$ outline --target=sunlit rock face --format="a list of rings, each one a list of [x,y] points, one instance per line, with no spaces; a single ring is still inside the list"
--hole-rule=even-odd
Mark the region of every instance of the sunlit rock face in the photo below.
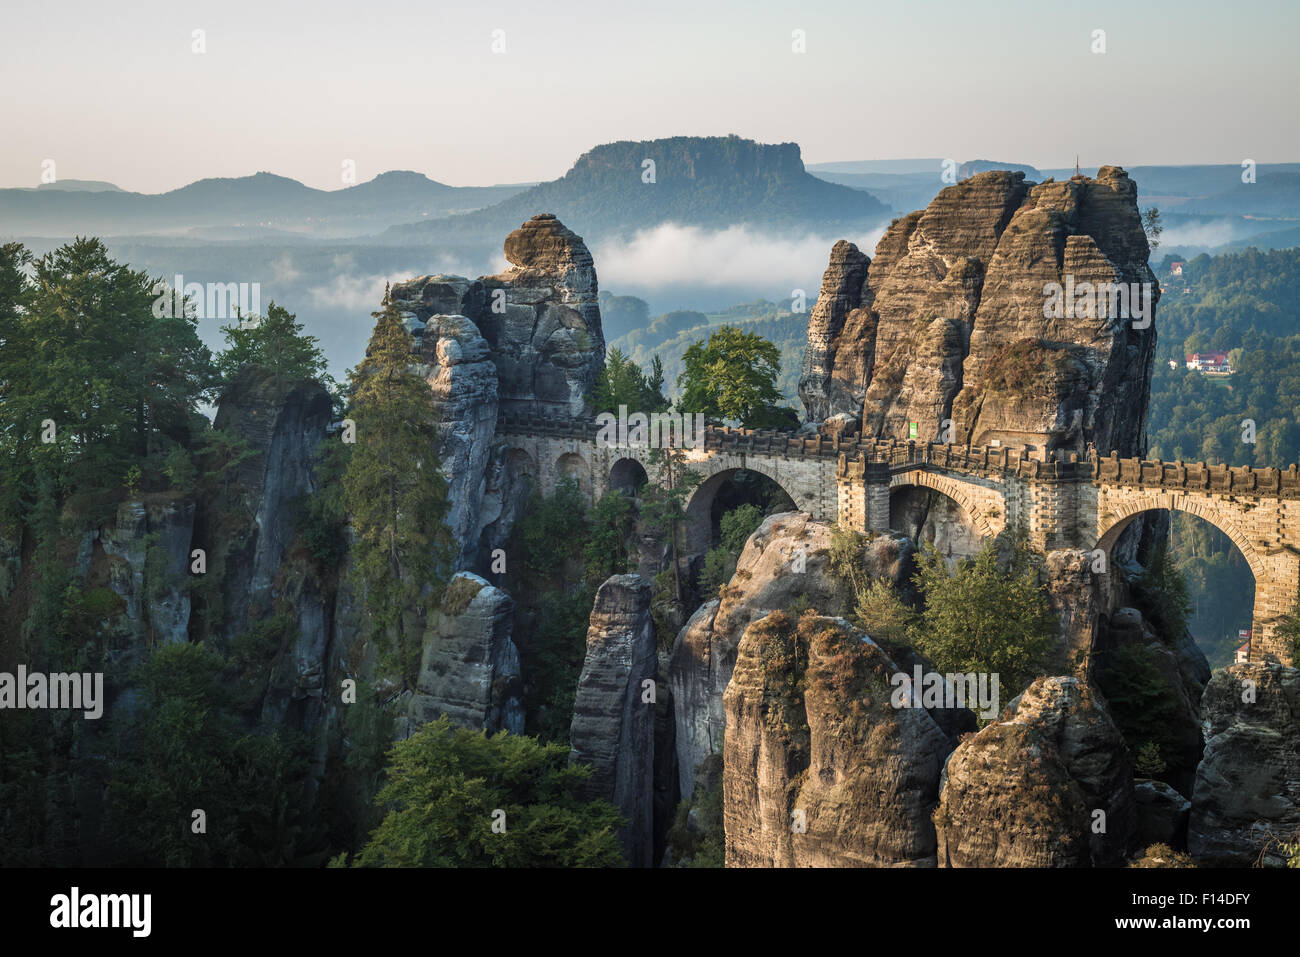
[[[1154,311],[1160,288],[1147,264],[1149,249],[1138,208],[1136,184],[1118,167],[1101,167],[1096,178],[1077,176],[1065,182],[1030,183],[1021,172],[985,171],[941,191],[926,209],[895,220],[878,244],[872,261],[847,242],[836,243],[810,323],[800,393],[808,418],[816,423],[846,412],[859,417],[865,436],[980,445],[997,444],[1085,452],[1088,446],[1132,456],[1142,453],[1155,343]],[[1125,319],[1108,292],[1134,294]]]

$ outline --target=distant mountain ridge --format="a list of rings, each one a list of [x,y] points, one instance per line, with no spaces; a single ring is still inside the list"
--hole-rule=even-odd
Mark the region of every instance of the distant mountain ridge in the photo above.
[[[318,190],[293,179],[266,172],[236,178],[207,178],[158,195],[121,191],[107,183],[102,191],[66,188],[60,189],[0,189],[0,234],[50,236],[95,234],[102,236],[182,232],[194,228],[243,226],[252,230],[279,229],[333,237],[377,232],[391,225],[423,216],[439,217],[489,205],[519,191],[522,187],[452,187],[411,171],[389,171],[363,183],[337,190]]]
[[[885,220],[890,208],[867,194],[814,177],[805,170],[797,143],[763,144],[734,135],[723,137],[677,137],[645,141],[622,141],[601,145],[583,154],[562,178],[538,185],[488,208],[444,220],[394,227],[385,236],[402,240],[451,234],[470,237],[499,235],[540,212],[551,212],[588,240],[629,234],[664,223],[719,229],[742,224],[803,230],[845,228]]]

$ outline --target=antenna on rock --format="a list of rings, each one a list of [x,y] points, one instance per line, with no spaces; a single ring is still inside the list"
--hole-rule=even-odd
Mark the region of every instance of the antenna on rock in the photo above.
[[[1076,177],[1081,175],[1080,171],[1078,158],[1078,154],[1076,154],[1076,170],[1075,175]]]

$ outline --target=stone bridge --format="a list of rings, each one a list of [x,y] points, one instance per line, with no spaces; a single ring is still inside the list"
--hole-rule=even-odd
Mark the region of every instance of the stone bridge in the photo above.
[[[1008,529],[1025,535],[1035,550],[1080,549],[1105,555],[1108,576],[1110,550],[1137,515],[1158,510],[1183,511],[1200,517],[1230,537],[1248,564],[1256,581],[1250,660],[1291,662],[1276,629],[1300,593],[1300,472],[1295,464],[1284,470],[1089,456],[1046,454],[1039,450],[797,436],[790,433],[710,427],[702,447],[684,449],[687,466],[703,477],[687,501],[689,549],[697,553],[710,547],[710,508],[717,491],[740,469],[763,474],[781,486],[799,507],[819,519],[870,533],[889,530],[891,497],[901,488],[916,487],[932,490],[953,501],[976,538],[987,538]],[[546,495],[567,476],[593,501],[611,488],[635,486],[657,471],[648,448],[597,444],[598,425],[580,420],[503,416],[496,429],[518,469],[531,475]]]

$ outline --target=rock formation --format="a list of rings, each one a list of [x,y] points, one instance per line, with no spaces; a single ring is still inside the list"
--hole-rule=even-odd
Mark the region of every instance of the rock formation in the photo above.
[[[834,245],[809,322],[807,342],[799,388],[809,419],[820,422],[838,412],[847,412],[854,407],[851,389],[847,387],[843,370],[839,382],[831,376],[836,366],[838,347],[844,346],[847,354],[840,360],[842,371],[851,360],[846,351],[858,348],[871,348],[875,336],[841,337],[849,314],[861,307],[870,259],[851,243],[841,239]],[[870,369],[870,358],[856,364],[864,374]],[[855,320],[865,319],[866,315],[858,315]]]
[[[725,723],[722,698],[733,671],[740,638],[749,623],[771,612],[790,607],[796,596],[805,595],[813,608],[838,613],[841,596],[829,570],[830,529],[803,513],[785,513],[768,517],[748,540],[723,598],[706,602],[693,614],[675,640],[669,676],[676,707],[678,763],[683,799],[693,794],[695,768],[712,753],[721,753]],[[803,573],[794,572],[795,562],[802,562]]]
[[[584,413],[587,393],[603,365],[605,347],[598,304],[598,285],[592,257],[582,239],[549,214],[539,214],[506,237],[505,254],[512,267],[501,274],[473,280],[447,275],[422,276],[393,286],[390,293],[412,335],[420,367],[432,388],[439,411],[440,453],[450,487],[451,514],[447,520],[462,548],[455,567],[486,571],[486,556],[507,539],[527,479],[535,479],[536,466],[506,456],[495,437],[499,414],[577,417]]]
[[[1108,865],[1122,862],[1133,848],[1136,826],[1131,755],[1099,696],[1076,678],[1039,678],[996,720],[960,744],[948,760],[936,816],[939,867],[1050,867]]]
[[[865,435],[906,440],[915,422],[918,440],[980,445],[995,443],[1084,451],[1088,445],[1129,456],[1142,452],[1155,338],[1153,325],[1142,320],[1110,320],[1076,312],[1072,300],[1059,318],[1045,316],[1050,283],[1081,293],[1099,283],[1148,284],[1153,315],[1160,289],[1146,263],[1149,251],[1138,210],[1136,185],[1117,167],[1101,167],[1096,178],[1074,177],[1066,182],[1027,183],[1023,172],[988,171],[941,190],[927,208],[894,221],[878,244],[872,262],[846,241],[835,244],[810,326],[799,392],[809,418],[816,423],[845,412],[859,418]]]
[[[920,707],[894,707],[891,680],[901,670],[879,646],[843,619],[807,615],[797,621],[780,611],[748,625],[740,644],[737,663],[724,697],[727,719],[723,757],[727,866],[934,866],[936,845],[931,816],[937,801],[942,767],[953,744],[928,712]]]
[[[494,733],[500,730],[523,733],[524,714],[521,696],[519,655],[510,636],[514,605],[508,594],[473,574],[462,571],[452,578],[440,607],[430,615],[424,639],[420,669],[416,687],[407,704],[406,713],[395,729],[397,739],[408,737],[425,724],[444,714],[456,725]]]
[[[1270,864],[1281,863],[1275,840],[1291,841],[1300,828],[1300,670],[1276,664],[1237,664],[1213,673],[1201,703],[1207,730],[1204,757],[1197,770],[1188,835],[1188,849],[1199,861],[1220,866],[1251,866],[1261,859]]]
[[[449,510],[447,525],[461,549],[455,565],[459,568],[471,567],[478,553],[479,523],[498,415],[498,377],[489,346],[472,320],[457,314],[428,314],[420,328],[419,351],[421,370],[433,393],[438,420],[440,462],[448,481]],[[452,283],[435,280],[426,283],[421,291],[422,301],[441,302],[435,291],[456,289]],[[459,305],[464,306],[465,300],[482,293],[466,283]],[[410,292],[409,283],[393,287],[394,296]]]
[[[332,408],[328,392],[315,381],[284,382],[268,371],[251,367],[243,370],[223,395],[213,426],[246,442],[254,454],[238,465],[231,496],[211,503],[201,523],[197,540],[207,549],[209,570],[220,574],[225,642],[247,629],[252,622],[270,612],[276,576],[296,533],[296,498],[313,492],[312,475],[315,453],[331,421]],[[251,516],[251,520],[219,521],[218,513],[234,516]]]
[[[722,697],[735,665],[738,645],[747,625],[773,611],[788,609],[801,602],[821,613],[837,617],[842,612],[847,596],[829,567],[831,529],[805,513],[790,512],[769,516],[749,539],[737,562],[736,571],[721,597],[702,604],[679,633],[673,649],[669,675],[676,708],[678,765],[682,797],[689,800],[694,790],[694,769],[709,755],[721,752],[726,720]],[[862,556],[863,568],[870,577],[887,579],[908,593],[915,545],[903,537],[885,535],[865,544]]]
[[[131,631],[143,650],[148,638],[165,645],[187,641],[192,599],[186,586],[196,510],[193,501],[159,502],[128,501],[120,504],[114,521],[84,535],[78,553],[78,573],[88,584],[96,566],[103,566],[109,588],[123,600],[125,615]]]
[[[656,679],[657,663],[653,624],[650,613],[650,584],[636,575],[613,575],[597,591],[587,635],[587,650],[575,698],[571,732],[571,760],[593,768],[585,789],[586,798],[610,800],[627,821],[619,833],[629,863],[644,868],[653,864],[655,704],[645,683]]]
[[[1155,844],[1165,844],[1177,850],[1186,847],[1191,802],[1165,782],[1148,779],[1135,780],[1134,792],[1137,809],[1137,847],[1142,850]]]

